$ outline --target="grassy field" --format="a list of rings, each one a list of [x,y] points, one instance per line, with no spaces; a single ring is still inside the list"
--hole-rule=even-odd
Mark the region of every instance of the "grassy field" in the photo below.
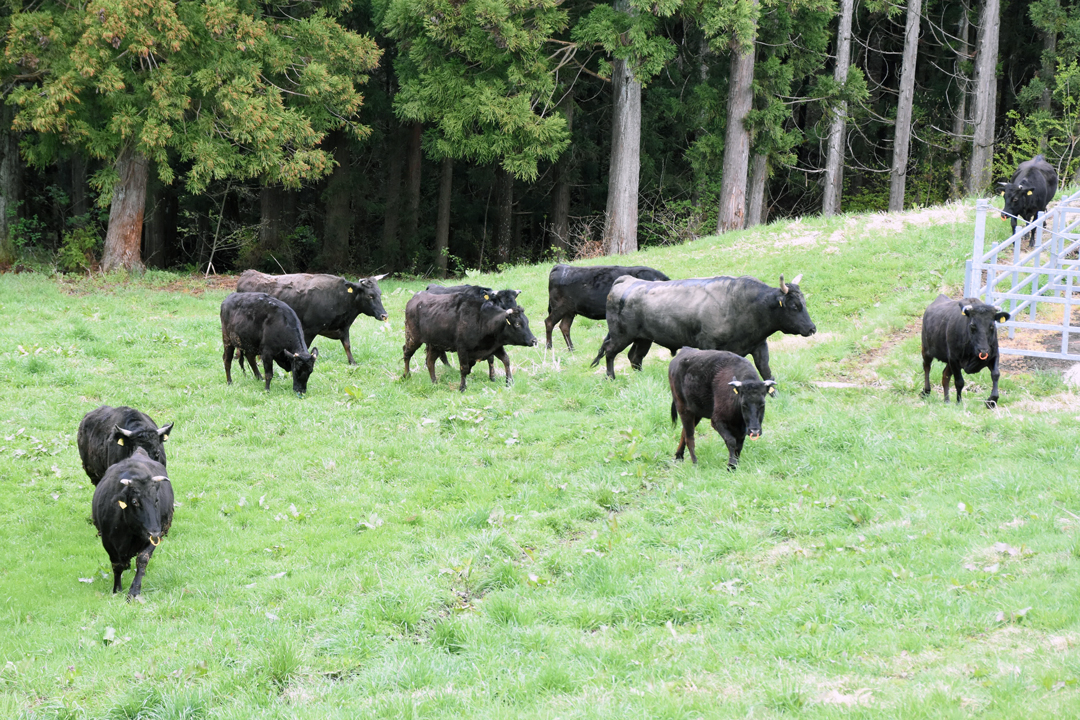
[[[0,281],[0,718],[882,718],[1055,718],[1080,716],[1080,406],[1057,372],[1005,371],[999,410],[985,409],[989,373],[969,378],[964,406],[942,404],[936,364],[933,397],[924,401],[917,329],[922,310],[940,291],[959,296],[974,212],[956,207],[907,214],[803,220],[645,252],[630,259],[680,277],[748,273],[771,283],[799,273],[819,335],[770,342],[780,396],[769,401],[762,440],[747,444],[737,473],[726,472],[727,449],[705,422],[699,428],[699,465],[675,463],[666,352],[654,350],[635,374],[621,357],[614,383],[590,367],[605,324],[579,319],[572,330],[579,353],[568,355],[556,330],[555,350],[510,348],[517,383],[509,389],[476,367],[465,394],[457,393],[458,372],[441,366],[435,387],[416,361],[412,379],[402,382],[403,305],[421,282],[382,282],[389,325],[361,316],[352,328],[357,367],[347,367],[340,342],[319,338],[320,357],[303,401],[280,374],[267,395],[249,374],[225,386],[217,311],[228,284],[154,272],[132,281],[7,274]],[[142,604],[112,595],[109,562],[89,519],[92,488],[80,465],[74,437],[82,415],[101,404],[132,405],[175,427],[165,449],[179,505],[171,532],[149,563]],[[535,333],[542,338],[548,268],[544,264],[471,280],[519,290]]]

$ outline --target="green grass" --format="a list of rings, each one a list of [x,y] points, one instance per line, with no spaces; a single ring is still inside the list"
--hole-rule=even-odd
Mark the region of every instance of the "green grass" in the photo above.
[[[819,335],[811,341],[775,338],[771,362],[782,392],[769,402],[762,440],[747,444],[738,472],[726,472],[726,448],[704,422],[699,428],[698,466],[675,463],[665,352],[651,352],[639,374],[620,363],[614,383],[588,366],[605,331],[603,322],[575,321],[576,356],[565,353],[557,330],[554,350],[510,348],[517,383],[509,389],[477,367],[461,395],[456,371],[441,366],[435,387],[415,361],[411,380],[400,380],[404,302],[422,283],[382,282],[390,326],[362,317],[353,326],[354,369],[337,342],[319,338],[320,359],[302,401],[279,373],[268,395],[249,374],[225,386],[217,311],[225,290],[204,290],[199,280],[154,272],[138,280],[65,280],[37,275],[0,275],[0,675],[0,717],[23,718],[931,718],[1058,718],[1080,714],[1080,456],[1077,406],[1056,374],[1004,374],[1000,410],[985,410],[989,374],[971,377],[963,407],[917,397],[922,381],[916,321],[939,290],[957,295],[974,222],[970,211],[953,222],[874,229],[881,216],[804,220],[651,251],[626,260],[658,266],[673,277],[747,273],[772,283],[799,273]],[[132,405],[176,426],[166,447],[179,506],[171,533],[151,560],[140,604],[112,596],[108,559],[89,521],[92,488],[81,469],[74,437],[81,416],[101,404]],[[534,331],[542,337],[548,264],[475,279],[487,285],[519,288]],[[818,380],[853,381],[856,388],[820,388]]]

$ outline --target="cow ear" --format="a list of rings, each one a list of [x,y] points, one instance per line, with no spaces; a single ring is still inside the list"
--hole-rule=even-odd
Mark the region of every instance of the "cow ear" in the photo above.
[[[163,441],[168,441],[168,435],[171,431],[173,427],[174,423],[171,423],[166,426],[162,427],[157,430],[157,434],[161,437]]]
[[[318,351],[317,347],[313,347],[311,350],[311,355],[313,359],[317,359],[318,355]]]
[[[995,320],[998,322],[1005,322],[1009,321],[1011,317],[1010,313],[1003,311],[998,310],[995,314]]]
[[[973,306],[969,304],[970,305],[965,305],[962,310],[963,314],[966,316],[970,316],[970,312],[973,308]]]

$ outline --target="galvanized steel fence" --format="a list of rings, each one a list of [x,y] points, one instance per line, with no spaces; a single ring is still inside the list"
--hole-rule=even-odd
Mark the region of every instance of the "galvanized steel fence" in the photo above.
[[[1080,323],[1075,323],[1072,314],[1074,308],[1080,306],[1080,193],[1076,192],[1030,224],[1019,221],[1016,234],[985,249],[986,214],[1002,212],[990,206],[989,200],[981,199],[976,202],[976,222],[972,259],[966,262],[964,296],[977,298],[1008,311],[1012,318],[1004,324],[1010,339],[1015,338],[1016,329],[1023,328],[1060,334],[1060,347],[1055,340],[1051,350],[1038,350],[1010,347],[1003,341],[999,352],[1004,354],[1080,361]],[[1038,307],[1050,303],[1061,308],[1048,320],[1039,320]]]

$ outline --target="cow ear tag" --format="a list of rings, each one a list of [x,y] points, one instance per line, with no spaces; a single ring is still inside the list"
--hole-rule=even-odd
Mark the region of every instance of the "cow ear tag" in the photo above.
[[[121,509],[126,509],[127,505],[124,501],[121,500],[117,502]]]
[[[1030,190],[1026,193],[1028,196],[1032,195],[1033,192],[1034,191]]]
[[[489,295],[485,294],[484,299],[486,300],[490,300]]]
[[[734,387],[732,389],[735,394],[738,394],[738,389]]]
[[[166,434],[163,436],[163,440],[166,441],[167,441],[169,437],[168,434]]]
[[[353,293],[353,290],[350,286],[347,290],[348,293]]]
[[[779,301],[779,304],[782,308],[783,306],[783,302],[781,298]]]
[[[124,442],[123,438],[119,438],[118,441],[118,445],[124,446]]]
[[[768,390],[768,394],[771,395],[775,395],[776,392],[775,387],[770,386]]]

